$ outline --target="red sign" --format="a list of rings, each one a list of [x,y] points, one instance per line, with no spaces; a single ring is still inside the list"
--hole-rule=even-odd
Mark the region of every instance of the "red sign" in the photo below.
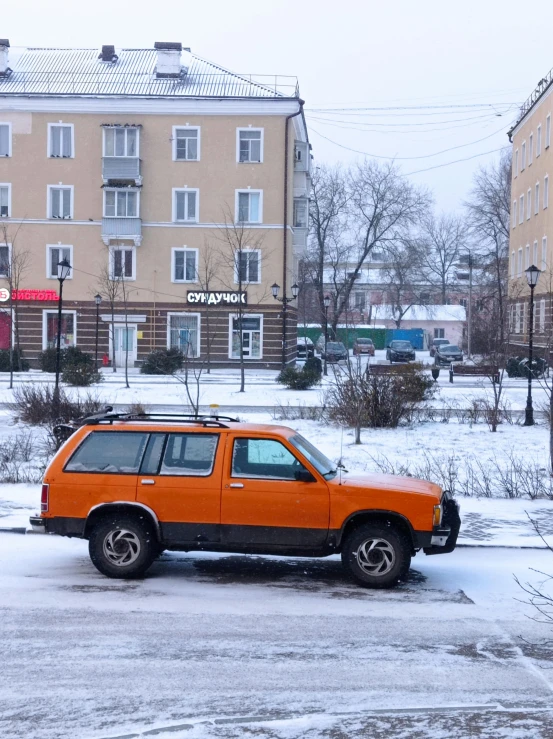
[[[19,301],[59,301],[59,296],[56,291],[52,290],[14,290],[12,293],[12,299]]]

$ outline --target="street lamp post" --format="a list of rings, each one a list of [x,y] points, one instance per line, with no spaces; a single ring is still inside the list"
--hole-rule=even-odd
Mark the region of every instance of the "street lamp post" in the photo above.
[[[95,339],[95,366],[98,370],[98,354],[99,332],[99,308],[102,301],[102,297],[100,294],[96,294],[94,299],[96,306],[96,316]]]
[[[529,334],[529,356],[528,379],[528,389],[524,426],[529,426],[534,425],[534,420],[532,398],[532,374],[533,352],[533,333],[534,303],[534,291],[541,272],[535,265],[531,265],[528,269],[525,270],[528,284],[530,288]]]
[[[295,283],[291,286],[292,298],[285,295],[281,297],[277,295],[281,287],[275,282],[271,287],[273,298],[283,304],[282,317],[283,324],[282,329],[282,368],[284,369],[286,365],[286,332],[287,310],[287,305],[297,299],[300,290],[299,286]]]
[[[328,375],[327,366],[327,353],[328,331],[328,310],[330,303],[330,295],[325,295],[323,300],[324,306],[324,315],[325,325],[324,329],[325,345],[325,349],[324,364],[323,373],[326,377]]]
[[[72,267],[66,257],[58,265],[59,296],[58,307],[57,327],[56,354],[55,386],[54,391],[53,403],[54,417],[57,417],[59,413],[59,381],[61,357],[61,332],[63,289],[63,284],[65,280],[69,275]]]

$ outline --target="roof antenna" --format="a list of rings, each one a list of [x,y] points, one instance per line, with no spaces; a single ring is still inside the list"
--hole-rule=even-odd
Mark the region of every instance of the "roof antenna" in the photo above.
[[[342,482],[342,470],[344,469],[343,462],[343,426],[341,426],[341,433],[340,454],[340,458],[338,467],[339,469],[339,483],[341,486]]]

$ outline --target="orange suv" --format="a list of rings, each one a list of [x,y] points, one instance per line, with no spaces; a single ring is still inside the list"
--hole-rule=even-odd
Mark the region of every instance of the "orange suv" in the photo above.
[[[187,551],[198,550],[317,557],[340,553],[344,566],[361,587],[390,587],[408,572],[412,556],[421,549],[427,554],[450,553],[455,547],[460,524],[457,502],[437,485],[417,479],[383,475],[351,476],[292,429],[281,426],[242,423],[226,417],[114,414],[110,409],[81,421],[79,426],[58,426],[57,430],[66,439],[46,471],[42,488],[41,515],[29,519],[34,531],[88,539],[90,558],[101,574],[116,578],[142,577],[162,550]]]

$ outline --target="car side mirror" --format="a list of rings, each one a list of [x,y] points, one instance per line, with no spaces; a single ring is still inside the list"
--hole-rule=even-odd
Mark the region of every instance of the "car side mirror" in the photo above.
[[[316,482],[316,480],[312,473],[305,469],[301,469],[296,471],[294,476],[296,481],[305,482]]]

